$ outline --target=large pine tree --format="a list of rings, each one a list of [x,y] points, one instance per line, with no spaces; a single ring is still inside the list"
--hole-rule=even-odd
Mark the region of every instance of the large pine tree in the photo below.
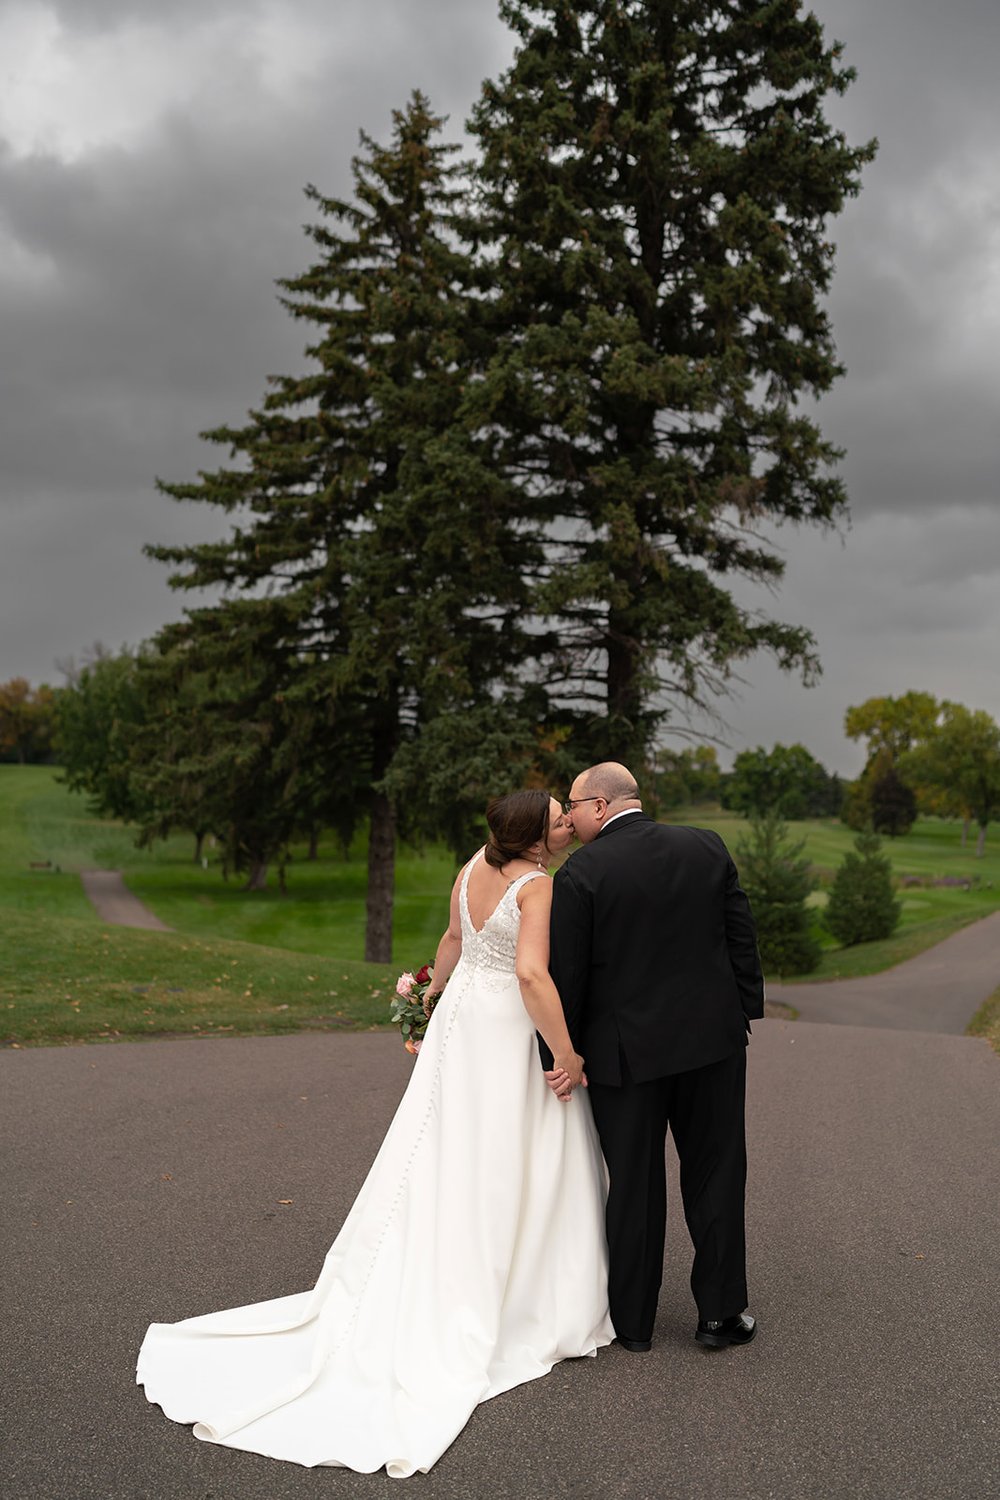
[[[486,380],[474,392],[481,420],[495,424],[504,471],[517,476],[550,538],[549,565],[534,596],[538,610],[559,625],[561,648],[549,667],[549,680],[595,716],[592,751],[641,762],[666,697],[694,702],[725,683],[734,663],[763,648],[809,677],[817,667],[811,634],[737,605],[730,591],[735,576],[776,581],[783,561],[759,530],[786,520],[830,525],[843,512],[846,495],[832,468],[839,455],[796,402],[823,393],[840,373],[823,299],[835,257],[826,225],[857,185],[875,144],[853,149],[824,118],[824,96],[843,92],[853,75],[797,0],[501,0],[501,12],[520,40],[510,71],[485,87],[471,123],[481,149],[479,235],[497,347]]]
[[[473,269],[458,228],[464,213],[464,180],[425,98],[418,93],[394,118],[393,141],[385,148],[365,136],[354,164],[354,199],[342,202],[308,189],[321,220],[308,230],[320,254],[305,274],[281,283],[288,312],[318,332],[307,352],[316,366],[302,377],[272,377],[270,393],[244,428],[218,428],[205,436],[230,447],[241,463],[163,489],[178,500],[208,502],[236,515],[233,531],[217,544],[148,550],[178,567],[171,581],[183,588],[223,585],[228,597],[214,609],[190,611],[186,624],[171,629],[170,650],[189,650],[200,671],[239,667],[244,695],[255,696],[245,674],[257,672],[262,693],[312,714],[316,728],[312,783],[320,770],[340,803],[369,813],[368,959],[390,959],[397,808],[383,785],[398,753],[417,732],[432,733],[435,720],[468,713],[498,692],[523,650],[525,541],[516,524],[518,493],[491,464],[490,441],[457,414],[481,353],[483,336]],[[268,783],[268,799],[294,801],[281,786]],[[300,716],[295,744],[305,744]]]

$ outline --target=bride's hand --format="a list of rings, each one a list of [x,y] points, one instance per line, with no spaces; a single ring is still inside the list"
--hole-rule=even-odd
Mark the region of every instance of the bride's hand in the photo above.
[[[570,1090],[578,1086],[585,1085],[584,1058],[571,1050],[556,1056],[553,1061],[553,1072],[566,1074],[566,1082]]]
[[[434,1006],[439,1000],[442,992],[438,992],[432,993],[428,992],[424,997],[422,1005],[425,1016],[430,1019]]]

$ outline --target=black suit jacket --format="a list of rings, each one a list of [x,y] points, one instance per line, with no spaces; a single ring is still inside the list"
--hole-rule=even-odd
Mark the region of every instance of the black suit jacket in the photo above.
[[[575,1048],[584,1056],[587,1074],[595,1083],[621,1083],[620,1053],[637,1083],[716,1062],[745,1045],[751,1019],[763,1016],[764,991],[754,921],[733,862],[720,836],[708,830],[658,824],[641,811],[620,817],[570,857],[554,877],[550,968],[564,1007]]]

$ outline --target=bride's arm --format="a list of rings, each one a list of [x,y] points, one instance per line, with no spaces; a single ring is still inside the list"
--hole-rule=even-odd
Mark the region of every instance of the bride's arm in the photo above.
[[[429,1015],[429,1003],[442,992],[461,955],[462,941],[459,897],[464,870],[464,866],[454,883],[450,903],[449,925],[440,939],[433,963],[433,974],[432,983],[424,1001],[425,1012]]]
[[[579,1086],[583,1080],[583,1059],[573,1049],[559,995],[549,973],[549,928],[551,905],[551,880],[539,878],[526,883],[520,894],[521,919],[516,956],[516,972],[525,1009],[553,1055],[553,1071],[564,1070],[572,1086]]]

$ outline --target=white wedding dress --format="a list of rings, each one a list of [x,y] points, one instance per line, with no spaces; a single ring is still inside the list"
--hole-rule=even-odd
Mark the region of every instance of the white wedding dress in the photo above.
[[[427,1471],[460,1433],[477,1403],[546,1373],[561,1359],[593,1354],[615,1337],[608,1313],[604,1167],[585,1090],[562,1104],[544,1082],[532,1023],[524,1009],[513,967],[520,920],[516,891],[531,875],[512,883],[480,931],[473,928],[466,891],[473,860],[461,885],[462,953],[428,1028],[413,1074],[371,1170],[311,1291],[170,1324],[151,1324],[138,1357],[137,1380],[151,1401],[201,1439],[309,1466],[337,1466],[401,1478]]]

